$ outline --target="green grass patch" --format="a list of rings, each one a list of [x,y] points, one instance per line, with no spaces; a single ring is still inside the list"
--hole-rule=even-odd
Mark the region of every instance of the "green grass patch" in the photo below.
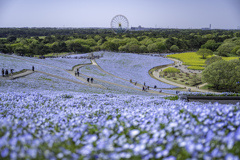
[[[27,70],[28,69],[24,69],[22,70],[17,72],[13,72],[13,75],[15,75],[26,72]]]
[[[178,100],[178,96],[167,96],[169,97],[164,97],[164,99],[173,100]]]
[[[183,65],[198,66],[205,66],[205,60],[207,59],[202,59],[202,56],[196,54],[196,52],[186,52],[188,53],[183,53],[177,54],[167,55],[167,57],[172,58],[174,58],[182,61],[183,63]],[[211,56],[206,57],[209,58],[213,56]]]
[[[46,57],[58,56],[62,56],[67,54],[69,52],[63,52],[61,53],[51,53],[43,55]],[[34,57],[38,58],[42,55],[34,55]]]
[[[52,81],[53,80],[48,78],[42,77],[39,78],[42,80]]]
[[[223,60],[229,61],[235,59],[239,59],[240,57],[222,57]]]
[[[186,68],[189,68],[187,69],[196,70],[204,70],[206,68],[199,66],[190,66]]]

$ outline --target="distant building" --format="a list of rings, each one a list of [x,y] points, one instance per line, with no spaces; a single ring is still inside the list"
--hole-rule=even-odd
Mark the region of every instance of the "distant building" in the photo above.
[[[131,30],[134,31],[145,31],[158,29],[160,28],[145,28],[140,25],[137,27],[131,27]]]
[[[211,25],[210,23],[209,28],[202,28],[202,30],[211,30]]]

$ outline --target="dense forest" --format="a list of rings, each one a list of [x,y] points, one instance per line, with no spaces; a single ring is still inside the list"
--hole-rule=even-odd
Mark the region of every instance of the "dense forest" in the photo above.
[[[88,29],[76,28],[0,28],[0,52],[5,53],[13,53],[26,56],[43,55],[50,53],[75,52],[80,53],[103,50],[119,52],[144,53],[159,53],[174,52],[193,51],[202,48],[210,49],[216,54],[223,56],[240,56],[240,30],[211,30],[189,29],[163,29],[147,31],[129,31],[123,34],[115,34],[109,29],[100,29],[92,28]]]

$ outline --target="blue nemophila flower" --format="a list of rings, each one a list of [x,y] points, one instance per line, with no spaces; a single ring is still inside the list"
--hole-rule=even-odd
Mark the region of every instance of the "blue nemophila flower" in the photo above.
[[[240,126],[239,126],[236,131],[235,134],[235,140],[240,141]]]
[[[139,134],[141,132],[139,130],[135,129],[134,129],[130,131],[129,134],[130,137],[133,138]]]
[[[4,148],[3,150],[2,148],[1,155],[3,158],[7,156],[8,156],[9,152],[9,149],[8,148]]]

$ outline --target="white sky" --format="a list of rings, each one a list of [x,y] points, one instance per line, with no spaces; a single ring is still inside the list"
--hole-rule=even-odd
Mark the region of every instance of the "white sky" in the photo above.
[[[0,0],[0,27],[110,27],[111,18],[118,14],[122,14],[128,18],[130,26],[136,27],[140,25],[143,27],[174,28],[200,28],[207,27],[212,23],[212,28],[227,29],[236,29],[240,24],[240,0]]]

